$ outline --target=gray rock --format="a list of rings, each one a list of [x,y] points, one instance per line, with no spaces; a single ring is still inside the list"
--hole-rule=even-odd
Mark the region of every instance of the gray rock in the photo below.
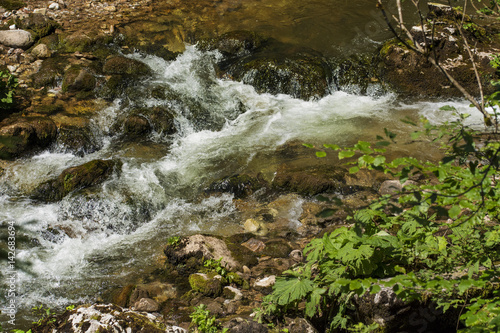
[[[72,310],[67,311],[55,318],[55,321],[36,328],[42,331],[53,332],[81,333],[110,332],[122,333],[133,332],[138,332],[139,327],[141,332],[160,333],[170,332],[181,333],[187,333],[186,330],[176,326],[167,325],[164,321],[152,314],[134,311],[113,305],[84,305]]]
[[[0,44],[11,47],[25,49],[29,48],[34,42],[33,38],[30,32],[23,30],[4,30],[0,32]]]
[[[243,297],[243,296],[242,292],[238,289],[230,286],[226,286],[223,290],[223,294],[227,299],[231,299],[235,301],[238,301],[242,299]]]
[[[295,318],[290,324],[288,328],[289,333],[318,333],[318,331],[314,328],[310,322],[303,318]]]
[[[39,44],[31,50],[31,54],[37,58],[39,59],[48,58],[51,56],[51,52],[47,45],[45,44]]]
[[[267,277],[266,277],[256,281],[254,284],[254,287],[257,288],[268,288],[272,287],[275,283],[276,279],[276,276],[272,275]]]

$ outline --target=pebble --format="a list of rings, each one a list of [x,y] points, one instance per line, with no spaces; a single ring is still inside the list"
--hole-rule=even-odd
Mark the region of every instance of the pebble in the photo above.
[[[118,9],[114,6],[108,6],[104,8],[105,11],[112,12],[116,12],[117,10]]]
[[[11,30],[15,30],[17,28],[15,24],[13,24],[9,26],[10,31]]]
[[[52,10],[58,10],[60,9],[60,5],[58,3],[54,2],[50,4],[48,8]]]
[[[40,14],[45,16],[47,13],[47,9],[45,8],[37,8],[33,10],[33,13],[36,14]]]

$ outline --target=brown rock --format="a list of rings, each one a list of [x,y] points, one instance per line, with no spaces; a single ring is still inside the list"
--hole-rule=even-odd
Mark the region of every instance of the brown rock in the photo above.
[[[134,306],[135,310],[139,311],[150,312],[155,312],[159,310],[159,304],[155,301],[153,299],[147,298],[142,298],[134,304]]]

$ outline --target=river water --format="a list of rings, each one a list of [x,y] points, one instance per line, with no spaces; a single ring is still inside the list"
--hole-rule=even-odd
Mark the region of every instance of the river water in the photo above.
[[[29,158],[20,159],[8,165],[0,180],[0,221],[4,226],[13,221],[19,236],[24,235],[30,240],[18,244],[16,260],[32,263],[28,271],[17,270],[17,327],[25,327],[32,319],[29,309],[40,304],[59,309],[71,304],[95,301],[101,293],[116,285],[125,285],[153,269],[161,257],[161,250],[168,237],[192,233],[230,234],[241,231],[243,222],[233,203],[233,195],[203,196],[204,189],[217,179],[239,173],[262,173],[266,179],[271,180],[279,164],[273,153],[278,147],[292,140],[320,145],[326,143],[348,145],[360,140],[372,140],[387,127],[402,137],[412,129],[398,120],[407,116],[413,119],[425,116],[436,122],[449,120],[450,116],[437,111],[441,106],[453,104],[460,112],[471,112],[467,102],[459,101],[402,101],[393,93],[385,92],[375,83],[364,96],[333,87],[331,93],[319,100],[303,101],[284,95],[258,94],[253,87],[237,82],[217,78],[213,64],[220,55],[216,52],[202,52],[187,44],[186,51],[175,60],[169,62],[153,56],[129,55],[148,64],[155,74],[144,82],[144,86],[166,86],[182,96],[197,100],[208,111],[209,126],[192,120],[184,106],[152,98],[145,98],[140,102],[146,106],[168,106],[178,112],[175,122],[177,134],[168,136],[157,132],[141,142],[124,142],[112,129],[115,121],[130,111],[125,100],[117,100],[110,106],[98,112],[92,120],[94,136],[101,142],[102,150],[81,157],[67,153],[56,146]],[[123,163],[122,170],[95,189],[69,195],[57,203],[42,203],[30,200],[26,194],[40,183],[57,176],[65,169],[96,159],[119,158]],[[318,48],[326,31],[332,31],[332,26],[349,24],[351,16],[335,16],[335,10],[327,10],[325,1],[298,6],[295,18],[281,18],[292,23],[282,26],[281,39],[286,40],[286,35],[295,34]],[[338,49],[348,45],[373,46],[378,41],[366,31],[355,36],[340,36],[332,47]],[[338,8],[356,15],[357,1],[338,1]],[[416,146],[407,145],[408,140],[400,140],[398,154],[413,154]],[[244,11],[250,6],[265,6],[260,1],[240,3]],[[2,292],[0,308],[7,307],[9,300]],[[428,156],[423,142],[418,153],[423,157]],[[290,213],[289,219],[297,221],[300,211]],[[361,22],[352,30],[363,31],[367,26]],[[481,124],[480,115],[474,114],[470,121]],[[300,157],[314,162],[314,150],[309,155]],[[372,9],[361,14],[372,18]],[[8,269],[2,260],[2,273]],[[283,0],[283,6],[290,6],[289,2]]]

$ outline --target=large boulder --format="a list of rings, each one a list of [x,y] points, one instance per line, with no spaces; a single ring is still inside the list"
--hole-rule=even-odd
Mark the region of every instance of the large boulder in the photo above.
[[[183,238],[178,244],[167,246],[164,252],[169,262],[173,264],[177,264],[187,260],[192,257],[202,259],[217,259],[222,258],[221,264],[227,266],[232,270],[239,269],[242,265],[233,256],[225,241],[219,238],[197,234]]]
[[[258,93],[287,94],[293,97],[308,100],[312,98],[320,98],[328,94],[329,90],[331,75],[331,71],[326,61],[317,53],[310,51],[300,51],[293,54],[285,55],[280,52],[267,53],[266,52],[242,59],[231,66],[227,72],[232,78],[254,86]]]
[[[66,169],[57,177],[41,184],[36,188],[32,194],[33,198],[44,201],[56,201],[60,200],[71,192],[85,188],[97,185],[105,181],[113,172],[115,168],[121,166],[119,162],[112,160],[94,160],[84,164]]]
[[[91,74],[89,70],[85,68],[81,68],[80,66],[71,66],[66,72],[63,79],[62,86],[62,91],[67,92],[92,91],[96,85],[96,81],[95,77]]]
[[[103,67],[103,73],[110,75],[124,75],[137,76],[141,77],[151,74],[151,69],[147,65],[140,61],[122,56],[110,56],[106,61]]]
[[[59,134],[56,142],[59,150],[66,153],[71,153],[77,156],[83,157],[84,155],[92,153],[100,149],[101,145],[98,139],[94,134],[89,126],[78,126],[62,124],[59,129]]]
[[[55,123],[51,119],[40,117],[19,117],[17,118],[8,118],[0,123],[0,159],[12,159],[33,151],[40,149],[47,148],[50,144],[54,142],[57,136],[57,128]]]
[[[200,41],[198,48],[205,50],[217,49],[225,56],[219,63],[219,74],[223,77],[228,77],[252,85],[259,93],[286,94],[306,100],[322,97],[329,93],[332,73],[331,69],[327,61],[320,53],[310,49],[301,48],[279,42],[275,40],[264,38],[251,31],[234,31],[223,34],[219,37]]]
[[[26,49],[30,47],[34,43],[34,39],[29,31],[22,30],[0,30],[0,43],[8,47]]]

